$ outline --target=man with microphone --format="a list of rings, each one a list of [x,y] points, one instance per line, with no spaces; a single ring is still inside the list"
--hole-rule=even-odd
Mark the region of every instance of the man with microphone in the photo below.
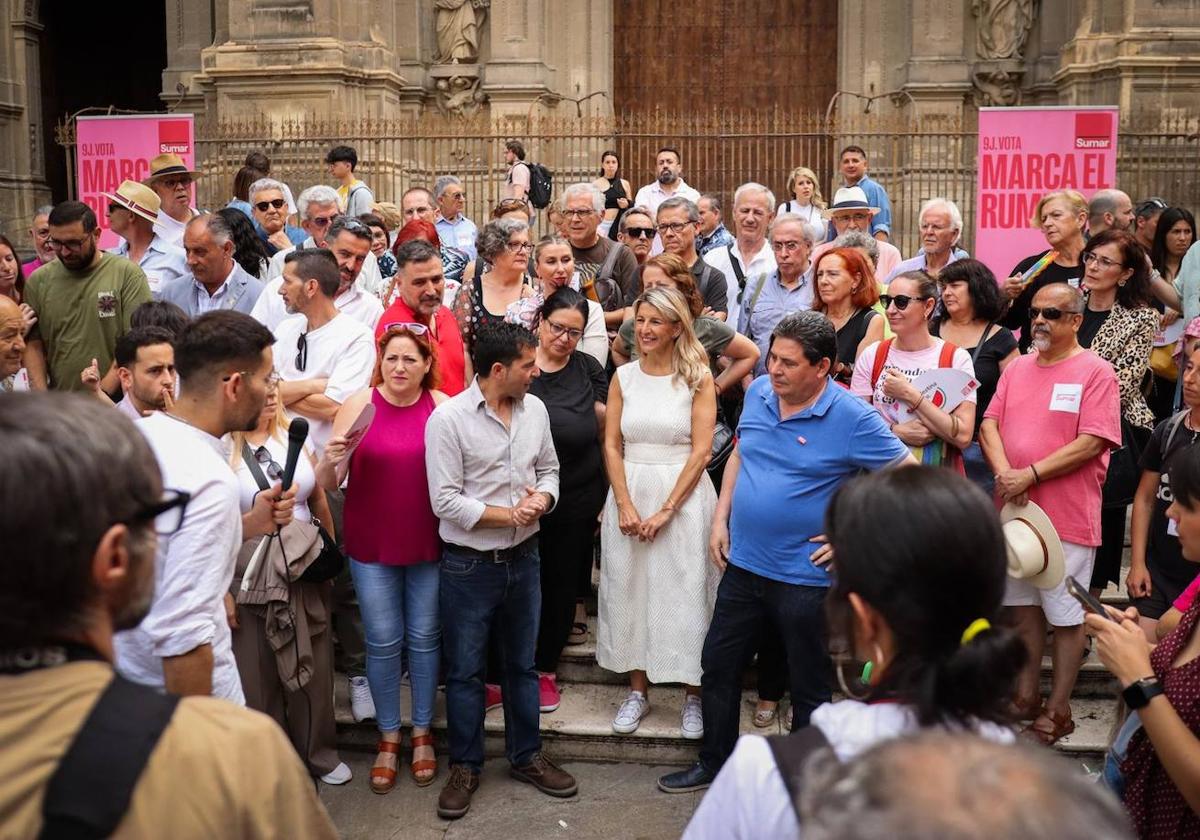
[[[221,438],[229,432],[254,430],[269,390],[277,386],[273,370],[272,333],[248,315],[227,309],[208,313],[189,323],[176,338],[175,357],[181,390],[172,408],[136,422],[157,457],[165,489],[190,496],[179,529],[158,539],[154,598],[148,614],[138,627],[115,635],[116,667],[127,679],[180,695],[212,695],[244,704],[241,682],[232,652],[226,602],[237,554],[245,537],[270,533],[290,520],[294,491],[283,492],[280,484],[258,494],[250,513],[240,514],[239,487]]]

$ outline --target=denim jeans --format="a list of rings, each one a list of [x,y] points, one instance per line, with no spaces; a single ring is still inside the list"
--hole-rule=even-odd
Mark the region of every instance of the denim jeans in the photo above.
[[[1125,779],[1120,769],[1120,765],[1126,757],[1129,745],[1132,738],[1141,727],[1140,717],[1137,711],[1131,711],[1119,730],[1107,752],[1101,778],[1105,786],[1119,799],[1124,799]]]
[[[701,686],[705,726],[700,761],[709,772],[717,773],[733,750],[739,734],[742,674],[760,645],[762,632],[776,633],[782,641],[786,654],[793,711],[793,731],[807,726],[813,709],[831,700],[831,660],[829,656],[824,607],[827,588],[790,584],[772,580],[730,564],[725,570],[719,586],[713,616],[703,645]]]
[[[541,602],[538,542],[535,536],[519,546],[510,562],[500,563],[457,552],[453,546],[444,546],[440,571],[440,594],[443,628],[450,764],[467,766],[472,772],[480,772],[484,757],[484,682],[489,634],[494,618],[501,638],[506,755],[512,766],[525,766],[540,749],[538,675],[534,665]]]
[[[407,566],[394,566],[375,563],[361,563],[352,559],[349,564],[364,623],[366,655],[366,673],[375,707],[380,732],[397,732],[401,727],[401,698],[402,652],[407,651],[412,693],[412,719],[415,727],[429,727],[433,718],[440,654],[441,630],[439,611],[439,572],[437,563],[430,562]]]
[[[967,478],[982,489],[989,498],[994,495],[994,474],[984,457],[978,440],[973,440],[962,452],[964,470]]]

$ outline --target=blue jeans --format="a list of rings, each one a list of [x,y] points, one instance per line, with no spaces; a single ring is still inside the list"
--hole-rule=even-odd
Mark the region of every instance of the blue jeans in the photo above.
[[[742,676],[754,653],[759,650],[762,633],[776,633],[785,651],[793,709],[793,732],[808,725],[812,710],[831,699],[831,661],[828,651],[824,604],[828,588],[779,582],[730,564],[722,575],[712,618],[703,644],[701,688],[705,727],[699,760],[708,771],[718,772],[733,750],[739,734]]]
[[[984,457],[978,440],[973,440],[962,452],[964,470],[967,478],[982,489],[990,499],[994,493],[994,474]]]
[[[432,562],[406,566],[393,566],[374,563],[361,563],[352,559],[350,567],[365,629],[366,673],[375,707],[380,732],[397,732],[401,727],[400,694],[402,651],[407,651],[412,693],[412,720],[415,727],[429,727],[433,718],[440,654],[441,630],[439,612],[439,573],[437,564]]]
[[[449,751],[451,765],[464,765],[477,774],[481,770],[484,756],[485,675],[489,632],[494,620],[501,639],[506,755],[512,766],[526,766],[540,749],[539,714],[539,682],[534,660],[541,604],[538,542],[535,536],[519,546],[510,562],[499,563],[458,552],[452,545],[444,546],[440,574],[440,596],[443,621]]]
[[[1101,778],[1105,786],[1115,794],[1118,799],[1124,799],[1125,779],[1119,767],[1126,757],[1131,739],[1141,727],[1140,717],[1137,711],[1131,711],[1119,730],[1112,744],[1107,752]]]

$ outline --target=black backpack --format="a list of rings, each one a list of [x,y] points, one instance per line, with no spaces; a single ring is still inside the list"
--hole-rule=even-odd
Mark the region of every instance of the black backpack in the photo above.
[[[553,173],[543,165],[536,163],[529,163],[528,167],[530,171],[530,184],[528,192],[528,198],[531,205],[537,209],[545,209],[551,201],[553,188]]]

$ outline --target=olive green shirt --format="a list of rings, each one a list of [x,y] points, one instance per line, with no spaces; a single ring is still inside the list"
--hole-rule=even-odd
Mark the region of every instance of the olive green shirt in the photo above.
[[[27,282],[25,300],[35,312],[38,320],[29,337],[43,341],[50,389],[76,391],[82,389],[81,372],[96,358],[102,377],[112,364],[116,340],[130,329],[131,314],[136,307],[152,298],[145,275],[139,266],[127,259],[103,252],[99,263],[89,271],[69,271],[58,259],[46,264],[34,272]]]

